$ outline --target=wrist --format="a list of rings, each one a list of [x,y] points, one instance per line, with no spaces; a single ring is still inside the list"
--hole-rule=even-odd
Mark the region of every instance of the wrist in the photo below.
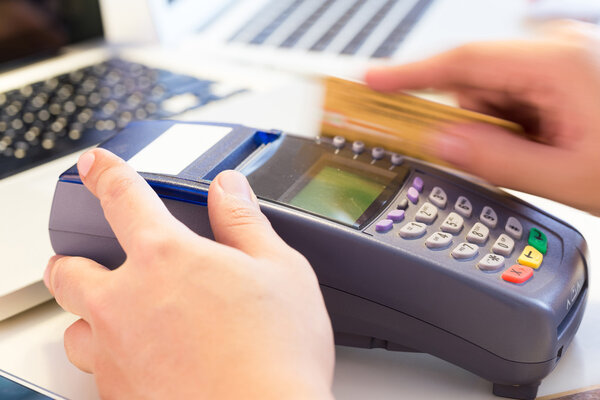
[[[330,400],[334,399],[331,389],[331,382],[328,378],[306,371],[293,371],[289,374],[279,372],[270,374],[258,365],[256,370],[244,377],[236,377],[225,374],[207,397],[218,399],[240,398],[268,400],[278,400],[282,399],[291,400],[297,399]]]

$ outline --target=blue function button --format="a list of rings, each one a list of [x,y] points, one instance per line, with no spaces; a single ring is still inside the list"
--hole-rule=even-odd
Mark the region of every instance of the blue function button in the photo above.
[[[334,147],[337,149],[339,149],[343,148],[346,142],[346,140],[343,136],[339,136],[339,135],[334,137],[332,142]]]
[[[383,233],[387,232],[392,229],[393,225],[393,221],[390,219],[384,219],[382,220],[377,222],[375,228],[376,232]]]
[[[418,201],[419,196],[419,192],[413,187],[410,187],[407,192],[407,198],[414,204],[416,204]]]
[[[418,177],[418,176],[413,179],[412,187],[414,187],[418,192],[422,192],[424,187],[424,183],[422,179],[422,178]]]
[[[536,228],[532,228],[529,233],[528,244],[543,254],[546,254],[548,244],[546,235],[540,230]]]
[[[405,217],[405,211],[396,209],[389,212],[387,216],[387,219],[391,220],[394,222],[401,222]]]
[[[352,144],[352,152],[358,155],[359,154],[360,154],[365,150],[365,146],[364,142],[360,141],[354,141]]]
[[[383,158],[385,154],[385,150],[381,147],[374,147],[371,152],[372,158],[375,160],[379,160]]]

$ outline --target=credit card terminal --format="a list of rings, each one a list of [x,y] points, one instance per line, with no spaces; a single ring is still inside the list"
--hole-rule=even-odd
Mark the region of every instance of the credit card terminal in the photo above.
[[[481,185],[413,159],[378,148],[366,148],[362,142],[348,142],[342,137],[313,139],[236,125],[160,121],[135,123],[101,145],[131,163],[161,197],[173,215],[200,235],[211,237],[206,204],[209,182],[223,169],[237,169],[246,175],[260,202],[261,208],[281,237],[309,260],[317,275],[339,345],[430,353],[491,381],[495,395],[526,399],[535,397],[540,381],[554,369],[574,336],[582,318],[588,293],[587,250],[584,238],[572,226],[500,190]],[[88,257],[111,268],[118,267],[126,258],[107,222],[97,200],[83,187],[75,165],[58,178],[49,225],[51,242],[56,253]]]

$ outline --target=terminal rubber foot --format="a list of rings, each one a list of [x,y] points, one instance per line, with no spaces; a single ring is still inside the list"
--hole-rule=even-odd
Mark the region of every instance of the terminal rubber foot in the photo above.
[[[493,384],[493,394],[497,396],[501,397],[524,400],[533,400],[536,398],[539,386],[541,382],[525,385],[513,385]]]

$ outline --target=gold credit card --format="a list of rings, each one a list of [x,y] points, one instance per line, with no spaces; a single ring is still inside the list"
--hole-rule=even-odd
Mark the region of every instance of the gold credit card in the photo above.
[[[324,79],[325,88],[324,113],[320,132],[326,136],[342,136],[349,140],[359,140],[370,146],[381,146],[389,150],[437,164],[446,164],[433,154],[433,136],[439,134],[441,126],[448,123],[465,122],[475,122],[493,124],[517,132],[523,132],[519,125],[505,120],[466,110],[441,104],[403,93],[383,93],[372,90],[363,84],[332,77]]]

